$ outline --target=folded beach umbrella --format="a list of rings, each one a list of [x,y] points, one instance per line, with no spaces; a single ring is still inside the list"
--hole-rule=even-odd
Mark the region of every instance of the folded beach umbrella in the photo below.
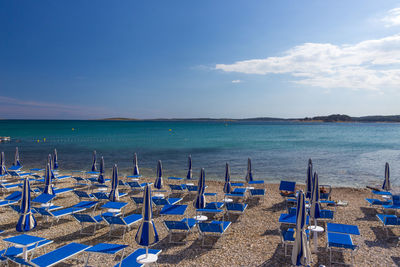
[[[57,170],[59,166],[58,163],[58,156],[57,151],[58,150],[54,149],[53,162],[53,170]]]
[[[52,185],[51,168],[49,163],[48,162],[46,166],[45,177],[45,186],[43,192],[43,193],[48,194],[54,195],[55,194]]]
[[[192,160],[191,155],[189,155],[188,160],[188,170],[186,178],[188,179],[192,179]]]
[[[252,159],[248,158],[248,162],[247,171],[246,178],[245,178],[248,183],[253,181],[253,177],[251,165],[251,160]]]
[[[50,167],[50,171],[51,179],[55,179],[55,176],[53,170],[53,163],[51,154],[48,155],[48,159],[47,163]]]
[[[158,189],[162,189],[163,185],[162,174],[162,165],[161,160],[159,160],[157,166],[157,170],[156,179],[154,185],[155,188]]]
[[[6,168],[5,165],[5,157],[4,152],[1,152],[0,157],[0,175],[3,175],[7,174]]]
[[[96,154],[96,150],[94,150],[93,153],[93,159],[91,171],[93,172],[97,171],[97,164],[96,162],[97,158]]]
[[[20,167],[21,165],[19,157],[19,150],[17,146],[16,148],[15,157],[14,161],[13,166]]]
[[[104,159],[102,155],[100,162],[100,169],[99,173],[100,171],[98,178],[98,182],[102,184],[106,183],[105,182],[104,173]]]
[[[293,248],[292,253],[292,264],[296,266],[309,266],[311,260],[311,256],[309,244],[307,238],[305,231],[306,223],[306,216],[307,216],[305,208],[305,197],[303,191],[300,191],[297,198],[296,222],[296,228],[295,239]]]
[[[200,177],[198,183],[198,187],[196,199],[194,201],[194,208],[197,209],[201,209],[205,208],[206,202],[204,194],[205,190],[205,175],[204,168],[201,169]]]
[[[139,227],[135,237],[135,241],[136,241],[138,245],[146,247],[146,258],[148,255],[148,246],[158,242],[159,238],[154,222],[152,218],[152,205],[151,192],[151,188],[147,183],[144,190],[143,201],[142,213],[143,221]]]
[[[133,174],[134,176],[139,175],[139,171],[138,164],[137,155],[138,154],[134,153],[133,166],[134,164]]]
[[[306,198],[311,198],[312,190],[312,186],[313,170],[313,166],[312,161],[313,160],[309,159],[308,164],[307,174],[306,185]]]
[[[320,202],[319,204],[320,198],[319,183],[318,179],[318,175],[315,171],[314,176],[312,182],[312,193],[310,201],[311,201],[310,215],[313,219],[316,226],[317,224],[317,219],[320,218]]]
[[[385,167],[385,178],[382,188],[383,190],[387,191],[391,190],[390,181],[389,179],[390,177],[389,163],[386,162]]]
[[[112,175],[111,186],[111,190],[109,196],[109,200],[112,201],[117,201],[119,200],[118,183],[118,169],[116,163],[113,168]]]
[[[230,164],[226,163],[225,174],[225,179],[224,190],[223,188],[224,193],[229,194],[227,193],[231,193],[232,189],[232,187],[230,181],[230,172],[229,165]]]
[[[22,197],[20,208],[20,217],[16,226],[16,230],[19,232],[24,232],[32,230],[36,227],[37,223],[31,211],[30,188],[29,179],[25,178],[23,186]]]

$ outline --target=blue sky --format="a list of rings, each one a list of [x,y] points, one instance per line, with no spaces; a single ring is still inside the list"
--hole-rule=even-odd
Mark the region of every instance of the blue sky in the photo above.
[[[18,1],[5,0],[0,2],[0,118],[58,119],[78,119],[112,117],[153,118],[223,117],[240,118],[265,116],[282,117],[301,117],[341,113],[355,116],[379,114],[400,114],[400,42],[400,4],[395,1],[175,1]]]

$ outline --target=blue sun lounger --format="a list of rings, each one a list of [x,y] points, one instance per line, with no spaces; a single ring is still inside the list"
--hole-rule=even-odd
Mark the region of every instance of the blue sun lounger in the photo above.
[[[116,225],[123,226],[124,230],[122,236],[123,239],[127,230],[129,231],[131,226],[136,223],[142,220],[142,215],[140,214],[132,214],[125,217],[112,216],[106,215],[103,214],[103,217],[105,220],[110,226],[109,236],[111,236],[112,231],[114,226]]]
[[[108,255],[114,255],[121,251],[122,251],[121,259],[122,259],[124,255],[124,251],[127,246],[128,248],[128,245],[115,244],[105,243],[99,243],[89,248],[85,251],[88,255],[86,261],[85,266],[88,266],[89,258],[91,253],[103,254]]]
[[[63,246],[43,255],[31,260],[29,263],[20,258],[14,257],[7,257],[11,260],[19,264],[23,265],[39,267],[48,267],[62,262],[81,253],[91,247],[86,245],[77,243],[70,243],[64,246]]]
[[[58,222],[60,218],[67,215],[71,215],[71,214],[80,212],[95,206],[99,202],[93,201],[83,201],[73,206],[64,209],[54,210],[56,211],[51,211],[45,208],[33,208],[35,211],[43,216],[45,216],[53,218],[52,224],[50,225],[53,225],[54,221]]]
[[[185,218],[180,221],[165,221],[163,222],[168,232],[169,238],[169,243],[186,243],[185,241],[181,242],[172,241],[172,235],[175,233],[185,233],[187,239],[187,235],[191,232],[191,230],[196,224],[196,220],[192,218]]]
[[[229,202],[225,204],[226,212],[228,219],[230,214],[243,214],[245,210],[248,206],[248,204],[242,203],[237,203]]]
[[[73,193],[80,199],[85,198],[89,199],[93,199],[94,197],[93,195],[86,192],[87,191],[74,190]]]
[[[131,181],[126,183],[130,186],[131,190],[143,190],[147,183],[140,183],[136,181]]]
[[[392,195],[392,203],[388,205],[382,205],[382,208],[387,210],[387,209],[391,210],[395,210],[400,209],[400,195]]]
[[[161,207],[165,205],[173,205],[178,203],[183,199],[181,198],[172,198],[156,197],[152,197],[152,201],[157,207]]]
[[[0,262],[4,262],[8,260],[8,257],[17,257],[22,255],[23,253],[23,248],[13,246],[9,246],[8,248],[1,250],[0,251]],[[33,245],[27,247],[27,253],[28,253],[47,245],[53,243],[53,241],[51,240],[45,239]]]
[[[368,198],[364,199],[370,204],[370,206],[378,205],[376,206],[391,205],[392,203],[392,201],[390,200],[385,200],[375,199]]]
[[[186,205],[172,205],[166,204],[168,205],[164,205],[160,212],[160,215],[184,215],[185,212],[188,206]]]
[[[189,193],[197,193],[198,190],[196,189],[198,188],[197,185],[187,185],[186,183],[186,189],[187,189]]]
[[[22,183],[0,183],[0,188],[3,193],[6,191],[10,191],[12,189],[17,188],[22,186]]]
[[[144,200],[143,197],[131,197],[132,201],[135,203],[136,207],[137,208],[142,205]]]
[[[257,189],[250,189],[250,198],[264,198],[265,194],[265,189],[255,188]]]
[[[21,191],[16,191],[4,198],[4,200],[0,200],[0,207],[8,206],[16,203],[21,199],[22,195]]]
[[[383,227],[385,230],[387,238],[389,238],[389,235],[388,228],[391,227],[399,226],[400,224],[400,218],[395,215],[381,214],[377,214],[377,217],[379,220],[383,225]]]
[[[144,248],[141,248],[137,249],[129,255],[114,266],[115,267],[142,267],[143,265],[144,264],[137,263],[136,259],[141,255],[146,254],[146,250]],[[148,252],[149,253],[153,254],[158,255],[162,252],[162,250],[154,249],[149,249]]]
[[[94,234],[97,228],[97,225],[101,223],[103,221],[103,217],[101,215],[93,216],[88,214],[80,213],[76,213],[71,215],[79,222],[81,226],[81,230],[80,233],[83,234],[90,234],[90,235]],[[89,223],[94,224],[93,231],[94,232],[83,232],[85,223]]]
[[[222,236],[231,224],[231,222],[225,221],[214,221],[210,222],[200,222],[197,224],[202,242],[202,247],[205,246],[205,237],[208,236]]]
[[[92,194],[96,199],[101,200],[109,200],[109,193],[101,192],[96,192]],[[127,193],[125,193],[119,192],[119,197],[123,197],[127,195]]]
[[[293,228],[289,228],[285,229],[280,229],[281,237],[282,244],[284,247],[285,256],[291,256],[287,254],[287,246],[294,243],[295,239],[295,229]],[[307,228],[305,231],[307,235],[307,238],[309,238],[309,232],[310,232]]]
[[[281,196],[286,198],[287,197],[295,197],[296,183],[297,182],[287,181],[281,181],[280,184],[279,188]]]
[[[352,266],[354,266],[354,252],[358,250],[358,246],[354,244],[350,234],[343,233],[327,232],[327,249],[329,250],[330,260],[330,264],[334,263],[343,264],[342,262],[333,262],[332,259],[332,250],[339,250],[348,249],[352,252],[351,253]]]
[[[182,193],[186,191],[186,184],[177,185],[173,184],[169,184],[168,186],[169,186],[172,193]]]
[[[279,219],[279,223],[286,224],[291,224],[296,225],[296,214],[291,214],[281,213]],[[309,217],[307,214],[306,223],[308,226],[309,224]]]
[[[54,191],[55,195],[59,195],[65,193],[67,193],[73,191],[73,189],[71,188],[62,188],[58,189],[54,189]]]

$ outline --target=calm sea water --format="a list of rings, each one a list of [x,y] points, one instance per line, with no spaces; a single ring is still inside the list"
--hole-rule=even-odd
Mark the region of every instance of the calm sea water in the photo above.
[[[391,180],[394,185],[400,185],[400,124],[370,123],[366,124],[352,123],[307,123],[285,122],[196,122],[120,121],[5,121],[0,121],[0,136],[11,136],[13,141],[0,144],[0,151],[5,151],[7,166],[12,163],[16,146],[19,147],[21,160],[25,168],[45,166],[47,155],[57,148],[61,170],[91,169],[92,150],[97,150],[98,156],[104,156],[106,166],[109,173],[114,163],[118,164],[120,172],[127,173],[131,171],[133,153],[138,152],[139,168],[143,174],[154,176],[158,159],[162,161],[165,175],[185,176],[186,172],[188,155],[192,154],[194,175],[198,176],[201,168],[205,168],[207,179],[223,179],[225,163],[230,162],[232,179],[239,180],[244,178],[247,166],[247,157],[251,158],[255,178],[275,182],[282,179],[304,182],[308,158],[312,158],[315,171],[319,172],[320,184],[327,183],[334,185],[361,186],[383,180],[385,162],[389,162],[391,169]]]

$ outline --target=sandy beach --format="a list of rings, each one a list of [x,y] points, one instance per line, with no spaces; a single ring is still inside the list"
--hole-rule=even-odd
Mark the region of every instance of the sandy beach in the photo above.
[[[166,219],[182,219],[178,216],[161,216],[155,211],[154,217],[160,240],[153,248],[162,249],[158,262],[159,266],[291,266],[291,258],[284,256],[284,250],[281,244],[278,219],[280,214],[285,212],[285,204],[279,193],[278,184],[265,184],[266,194],[264,201],[258,201],[254,199],[247,199],[248,208],[242,216],[230,216],[231,226],[220,239],[206,239],[207,244],[213,244],[213,248],[202,248],[198,233],[196,229],[188,236],[186,244],[169,244],[167,233],[162,221]],[[365,198],[371,195],[369,189],[342,188],[338,187],[332,190],[332,200],[341,200],[349,202],[347,207],[338,207],[333,222],[359,225],[361,236],[354,238],[354,242],[361,247],[355,255],[355,266],[398,266],[400,262],[400,249],[397,245],[397,237],[387,240],[384,230],[376,218],[376,212],[374,208],[368,207]],[[71,242],[76,242],[88,245],[94,245],[101,242],[130,245],[125,251],[126,255],[138,248],[134,238],[137,230],[137,224],[126,234],[124,240],[120,237],[109,237],[109,226],[104,223],[99,228],[94,235],[80,235],[80,224],[70,216],[65,216],[51,226],[51,221],[36,215],[39,227],[28,233],[55,241],[46,247],[47,252]],[[15,229],[18,215],[9,208],[2,208],[2,215],[0,219],[0,229],[5,231],[2,235],[2,239],[19,234]],[[329,265],[329,254],[326,249],[326,241],[325,234],[321,234],[318,239],[319,252],[312,254],[313,261],[312,266]],[[100,256],[91,254],[89,262],[89,266],[113,266],[119,260],[119,256]],[[120,187],[120,191],[130,192],[128,196],[120,199],[129,203],[125,208],[125,214],[141,213],[141,208],[137,209],[135,205],[129,196],[141,196],[141,192],[133,192],[129,189]],[[78,198],[71,192],[57,197],[53,203],[66,207],[70,206],[79,202]],[[215,181],[206,181],[207,188],[206,192],[218,192],[217,200],[221,201],[223,197],[223,183]],[[192,203],[195,196],[184,193],[181,204],[187,204],[188,208],[185,214],[186,218],[196,215]],[[350,263],[350,253],[334,253],[335,260]],[[84,264],[81,256],[65,262],[73,265],[80,266]],[[68,179],[57,184],[58,187],[73,187],[74,180]],[[393,235],[400,235],[397,228],[388,232]],[[0,248],[6,248],[6,242],[0,241]],[[41,249],[34,256],[42,255],[45,251]],[[165,186],[169,183],[178,183],[164,179]],[[153,178],[142,178],[143,181],[153,181]],[[214,201],[214,197],[208,197],[207,201]],[[91,230],[93,226],[87,226],[86,231]],[[218,215],[216,220],[222,220],[222,216]],[[96,214],[100,213],[101,209],[97,207]],[[123,233],[118,230],[114,234]],[[320,222],[321,226],[325,227],[324,223]],[[289,245],[289,254],[292,249]],[[302,189],[302,185],[297,188]]]

